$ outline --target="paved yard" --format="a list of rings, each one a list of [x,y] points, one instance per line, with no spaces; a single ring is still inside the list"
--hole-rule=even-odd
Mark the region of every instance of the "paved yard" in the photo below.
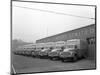
[[[85,69],[94,69],[95,67],[95,62],[87,59],[83,59],[76,62],[68,62],[64,63],[59,60],[60,61],[56,60],[58,61],[54,61],[47,59],[41,59],[37,58],[29,57],[18,55],[13,55],[12,53],[13,58],[12,59],[13,66],[15,70],[16,73],[25,73],[34,72],[38,72],[53,71],[57,71],[66,70],[70,70]]]

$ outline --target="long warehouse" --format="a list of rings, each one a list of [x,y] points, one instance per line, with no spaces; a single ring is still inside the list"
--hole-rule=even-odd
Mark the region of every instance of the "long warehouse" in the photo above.
[[[66,41],[72,39],[83,39],[87,40],[88,44],[88,58],[94,60],[95,60],[96,56],[96,41],[95,43],[96,37],[96,25],[94,24],[92,24],[84,27],[69,31],[62,33],[52,36],[44,38],[37,40],[36,39],[36,43],[42,43],[51,42],[62,41]]]

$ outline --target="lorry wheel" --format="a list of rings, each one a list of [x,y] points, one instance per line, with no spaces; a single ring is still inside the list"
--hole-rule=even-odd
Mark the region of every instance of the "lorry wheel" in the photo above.
[[[77,56],[74,56],[73,59],[74,62],[77,61]]]
[[[54,58],[52,58],[52,60],[57,60]]]
[[[53,61],[54,59],[54,61],[58,59],[56,58],[52,58]]]
[[[53,58],[50,58],[50,60],[53,60]]]
[[[69,60],[63,59],[62,58],[62,62],[67,62]]]
[[[63,60],[62,58],[62,62],[65,62],[64,58]]]
[[[41,59],[44,57],[40,56],[40,60]]]
[[[81,56],[84,58],[85,58],[88,56],[86,55]]]

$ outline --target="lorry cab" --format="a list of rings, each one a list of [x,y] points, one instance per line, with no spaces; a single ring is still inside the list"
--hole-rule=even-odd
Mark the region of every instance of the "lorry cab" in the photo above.
[[[15,51],[12,52],[16,55],[18,55],[19,49],[20,48],[16,48]]]
[[[48,53],[52,51],[51,50],[55,47],[55,42],[46,42],[48,43],[44,43],[43,47],[45,48],[39,52],[39,56],[42,57],[48,57]]]
[[[27,52],[26,48],[23,47],[22,50],[22,55],[26,55],[26,50]]]
[[[60,57],[62,60],[63,61],[76,61],[80,58],[88,56],[87,55],[87,45],[86,41],[78,39],[71,39],[73,40],[68,40],[66,43],[65,49],[60,53]]]
[[[32,52],[34,48],[31,47],[27,47],[24,51],[25,55],[30,56],[31,56]]]
[[[34,56],[34,53],[36,50],[35,46],[34,48],[32,48],[31,52],[31,56]]]
[[[32,50],[33,52],[35,48],[35,44],[30,44],[26,45],[20,46],[17,48],[16,49],[17,54],[27,56],[31,56],[32,52]]]
[[[65,45],[65,41],[59,41],[54,44],[56,44],[53,50],[51,52],[50,51],[48,55],[50,59],[58,59],[59,57],[59,53],[63,51]]]
[[[39,52],[39,56],[42,57],[48,57],[48,53],[52,51],[53,47],[44,47],[44,49]]]
[[[45,47],[43,47],[44,43],[36,43],[34,48],[31,52],[31,55],[34,57],[38,57],[39,56],[39,52]]]
[[[34,50],[35,51],[31,53],[33,54],[34,52],[34,56],[37,57],[39,56],[39,52],[45,48],[41,47],[38,47]]]
[[[51,53],[50,51],[48,55],[50,59],[54,60],[59,58],[59,53],[63,51],[63,47],[55,47],[55,48],[51,50]]]
[[[55,42],[55,44],[54,48],[50,53],[49,51],[48,57],[49,55],[50,59],[58,59],[59,57],[59,53],[63,50],[65,45],[65,41],[57,41],[59,42]]]
[[[31,51],[32,53],[33,48],[31,44],[22,46],[23,47],[22,54],[23,55],[27,56],[31,56]]]
[[[15,49],[14,54],[19,55],[23,54],[22,53],[23,48],[21,47],[19,47]]]

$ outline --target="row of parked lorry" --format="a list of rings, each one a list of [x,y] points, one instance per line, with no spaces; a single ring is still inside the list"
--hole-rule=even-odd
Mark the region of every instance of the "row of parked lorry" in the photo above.
[[[23,47],[18,47],[14,52],[14,54],[27,56],[38,57],[42,58],[43,57],[50,58],[51,60],[60,59],[64,62],[65,61],[76,61],[81,58],[86,58],[88,54],[87,55],[88,50],[87,46],[88,47],[86,40],[85,42],[85,40],[75,39],[70,39],[72,40],[62,41],[54,42],[42,43],[38,43],[29,45],[21,46]]]

